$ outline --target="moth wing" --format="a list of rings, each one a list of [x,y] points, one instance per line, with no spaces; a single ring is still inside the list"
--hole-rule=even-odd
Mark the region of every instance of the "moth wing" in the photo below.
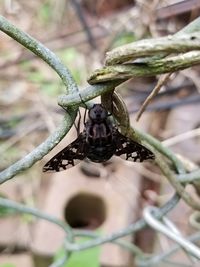
[[[78,164],[82,160],[86,157],[86,146],[87,148],[86,142],[85,133],[81,133],[75,141],[74,141],[58,153],[45,164],[43,168],[43,172],[57,172],[65,170],[74,166]]]
[[[154,160],[155,158],[155,156],[149,149],[142,145],[138,143],[123,135],[118,131],[117,130],[115,134],[116,146],[116,150],[115,155],[118,156],[119,156],[126,160],[137,162],[142,162],[146,160]]]

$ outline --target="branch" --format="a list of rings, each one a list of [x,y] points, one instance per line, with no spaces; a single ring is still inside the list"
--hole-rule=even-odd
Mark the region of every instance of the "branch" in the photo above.
[[[153,76],[158,74],[169,73],[164,80],[160,80],[152,93],[144,103],[138,114],[137,121],[141,116],[149,102],[150,102],[154,95],[158,93],[163,83],[167,80],[171,73],[200,63],[200,54],[188,53],[184,54],[184,59],[182,56],[172,57],[168,59],[161,59],[171,53],[184,53],[193,50],[200,50],[200,18],[198,18],[177,33],[172,36],[163,37],[154,39],[149,39],[137,41],[114,49],[111,51],[107,52],[106,60],[105,64],[108,66],[94,72],[88,79],[89,83],[93,84],[111,81],[117,81],[121,83],[125,80],[129,79],[133,77]],[[121,65],[115,65],[124,63],[130,60],[132,61],[136,58],[152,57],[145,59],[140,63]]]
[[[114,65],[123,63],[132,60],[139,58],[154,56],[157,54],[159,55],[165,53],[166,55],[174,53],[185,53],[189,51],[196,50],[200,50],[200,33],[196,32],[197,33],[186,34],[182,34],[171,36],[156,38],[142,40],[138,41],[118,47],[106,53],[106,60],[105,65]]]
[[[136,76],[154,75],[157,73],[154,69],[154,72],[151,72],[151,67],[147,66],[143,66],[142,64],[139,66],[134,66],[132,72],[134,73],[129,73],[128,77],[124,76],[120,77],[120,71],[118,74],[118,70],[113,70],[114,74],[110,69],[111,75],[113,75],[113,79],[116,78],[116,80],[112,80],[112,77],[104,77],[107,74],[102,71],[102,77],[95,77],[101,75],[101,71],[97,71],[97,73],[92,74],[88,80],[91,84],[95,84],[84,89],[81,92],[81,97],[84,102],[86,102],[91,99],[107,92],[111,92],[115,87],[122,83],[129,78],[131,78],[135,75]],[[184,44],[180,43],[181,38],[179,35],[189,36],[189,42],[191,42],[193,47],[200,47],[200,43],[195,40],[190,40],[191,36],[195,36],[197,34],[199,40],[199,33],[194,32],[200,31],[200,18],[198,18],[192,22],[187,26],[174,35],[178,39],[181,46]],[[70,105],[71,106],[78,104],[81,104],[80,94],[76,93],[72,95],[65,95],[59,96],[58,101],[59,105],[64,106]],[[150,52],[151,55],[155,49],[151,45],[148,39],[146,42],[147,48]],[[185,48],[185,52],[189,50],[189,44],[188,42]],[[177,47],[177,51],[180,52],[180,47]],[[159,47],[157,48],[160,54]],[[98,83],[101,82],[101,84],[97,84],[94,83]],[[126,53],[130,54],[129,51]],[[167,69],[171,72],[172,70]],[[198,64],[200,62],[198,59]],[[152,51],[150,50],[152,47]],[[143,41],[138,41],[141,42]],[[113,51],[109,52],[110,53]]]
[[[88,82],[92,84],[111,81],[116,81],[121,82],[129,79],[135,77],[145,77],[154,76],[160,74],[175,72],[187,68],[200,64],[200,51],[192,51],[176,56],[172,56],[167,58],[161,59],[157,59],[149,61],[138,63],[132,63],[122,65],[118,65],[106,66],[99,70],[94,71],[92,75],[89,77]]]

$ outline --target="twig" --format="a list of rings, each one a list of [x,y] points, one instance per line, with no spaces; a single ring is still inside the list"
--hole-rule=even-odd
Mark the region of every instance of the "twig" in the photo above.
[[[136,117],[136,121],[140,121],[139,120],[141,116],[145,110],[145,109],[147,106],[158,93],[163,85],[167,82],[171,75],[171,73],[164,75],[161,77],[159,79],[156,86],[154,88],[150,94],[143,103],[138,112]]]
[[[200,128],[196,128],[196,129],[183,133],[167,139],[163,141],[162,142],[163,145],[167,146],[171,146],[184,141],[188,139],[193,138],[200,135]]]
[[[77,16],[80,22],[81,23],[87,37],[88,42],[90,45],[92,50],[93,49],[97,49],[97,45],[95,41],[95,39],[90,28],[86,19],[85,14],[83,11],[81,4],[80,5],[79,1],[75,0],[71,0],[71,3],[75,10]]]
[[[167,101],[163,102],[163,101],[153,103],[148,106],[147,105],[146,111],[152,112],[153,111],[170,110],[176,108],[180,106],[184,106],[192,104],[199,104],[200,102],[200,94],[194,94],[190,96],[186,96],[182,98],[177,99],[173,99],[171,98]],[[134,113],[138,111],[139,110],[137,107],[131,106],[133,107],[129,108],[129,113]],[[162,93],[158,94],[161,95],[161,94]]]

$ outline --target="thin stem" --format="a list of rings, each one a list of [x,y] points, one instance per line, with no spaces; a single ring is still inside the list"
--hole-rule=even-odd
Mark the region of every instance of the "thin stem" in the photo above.
[[[169,181],[173,186],[179,195],[184,199],[187,204],[195,209],[199,210],[200,208],[200,204],[191,196],[185,191],[183,186],[182,186],[174,173],[170,170],[168,166],[165,162],[164,159],[160,158],[160,156],[155,150],[156,156],[156,162],[161,169],[164,174],[168,179]],[[139,136],[145,140],[161,153],[168,157],[174,164],[176,168],[179,173],[184,175],[185,171],[184,167],[182,164],[170,150],[166,148],[158,141],[152,137],[139,131],[135,129],[134,131]]]
[[[155,148],[155,149],[168,158],[172,161],[176,169],[176,170],[179,174],[183,174],[185,173],[185,169],[182,163],[181,162],[175,155],[171,150],[164,146],[163,146],[161,142],[160,142],[156,139],[148,134],[145,133],[139,130],[134,128],[134,131],[132,128],[132,131],[140,137],[140,139],[145,141]]]
[[[180,142],[182,142],[188,139],[193,138],[200,135],[200,128],[196,128],[196,129],[191,130],[180,134],[167,139],[161,142],[166,146],[171,146],[176,144]]]
[[[6,169],[0,173],[0,184],[1,184],[10,179],[19,173],[29,168],[34,164],[41,159],[51,150],[58,144],[67,133],[70,129],[73,124],[74,121],[76,116],[76,110],[71,110],[71,114],[70,116],[67,112],[62,122],[55,132],[50,136],[41,144],[31,152],[23,158]]]
[[[152,100],[159,92],[162,87],[169,79],[171,75],[171,73],[168,73],[168,74],[161,76],[158,81],[156,85],[152,91],[149,95],[145,100],[139,110],[136,117],[136,121],[139,121],[140,117],[141,117],[145,110],[148,105]]]
[[[82,101],[86,102],[90,100],[107,92],[111,92],[115,87],[121,83],[121,81],[119,82],[117,81],[113,82],[111,81],[107,83],[102,83],[98,85],[89,86],[82,90],[81,91],[80,93],[75,93],[68,95],[60,95],[58,98],[58,104],[63,107],[74,106],[83,104]],[[81,95],[81,99],[80,97]]]

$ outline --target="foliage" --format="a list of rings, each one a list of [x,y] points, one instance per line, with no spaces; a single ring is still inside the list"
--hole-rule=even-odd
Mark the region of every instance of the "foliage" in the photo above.
[[[96,247],[86,250],[72,253],[72,254],[69,260],[64,266],[65,267],[100,267],[99,261],[100,251],[100,247]],[[65,251],[60,251],[56,257],[56,260],[63,257],[65,253],[63,252]],[[80,238],[78,243],[82,243],[89,240],[88,238]]]

